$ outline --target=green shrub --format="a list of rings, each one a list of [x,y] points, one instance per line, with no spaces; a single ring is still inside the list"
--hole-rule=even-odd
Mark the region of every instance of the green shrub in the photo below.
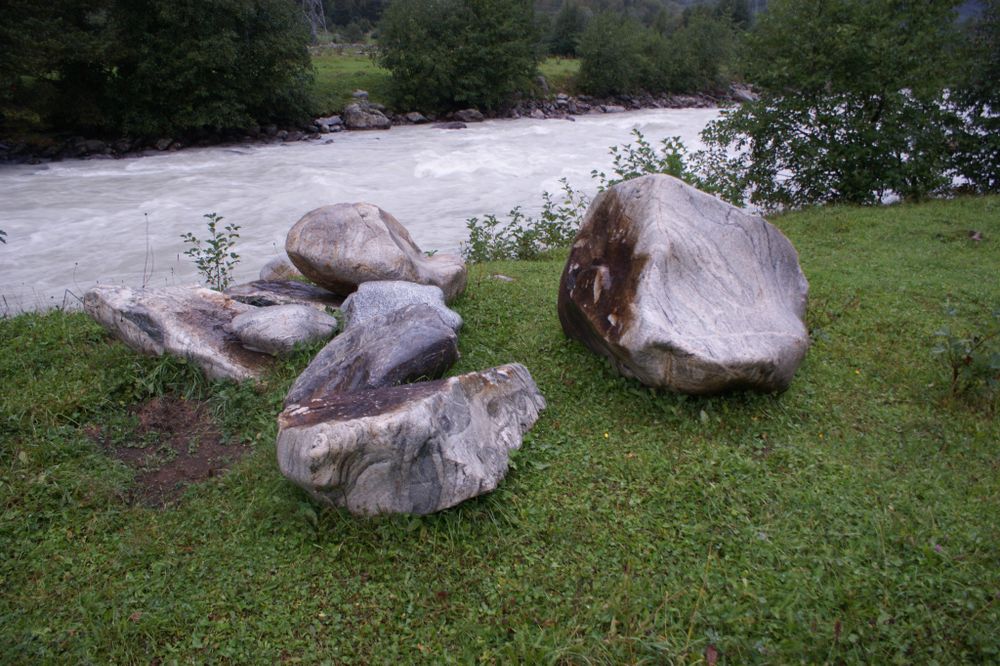
[[[937,331],[938,344],[931,351],[941,359],[949,374],[948,385],[952,396],[974,401],[981,400],[989,405],[1000,393],[1000,308],[996,308],[987,320],[970,331],[967,326],[961,331],[950,325]],[[957,309],[949,306],[945,312],[953,320],[957,319]]]
[[[379,25],[380,43],[377,62],[391,72],[394,101],[397,107],[427,110],[448,110],[473,106],[489,110],[501,108],[518,92],[528,89],[535,74],[539,60],[531,3],[526,0],[396,0],[386,10]]]
[[[228,287],[233,281],[232,274],[239,261],[239,255],[233,251],[240,226],[233,224],[226,225],[222,231],[216,227],[224,218],[215,213],[203,215],[208,220],[207,227],[209,235],[204,241],[196,237],[191,233],[182,234],[182,239],[192,246],[183,253],[192,258],[199,272],[213,289],[221,291]]]
[[[745,188],[753,202],[765,208],[793,208],[825,202],[878,203],[891,193],[910,200],[932,195],[948,185],[949,136],[956,117],[946,109],[944,90],[952,75],[948,47],[953,41],[954,1],[898,2],[891,0],[776,0],[761,17],[746,50],[746,73],[762,93],[760,100],[729,112],[708,128],[705,135],[720,178],[728,179],[730,189]]]

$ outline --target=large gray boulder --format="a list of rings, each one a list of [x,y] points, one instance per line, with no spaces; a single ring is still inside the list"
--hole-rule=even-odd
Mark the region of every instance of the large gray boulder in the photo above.
[[[463,324],[461,316],[446,306],[443,292],[439,287],[431,285],[422,285],[411,282],[394,280],[366,282],[360,285],[357,290],[345,299],[341,308],[345,321],[345,328],[361,324],[378,315],[386,314],[409,305],[420,303],[430,306],[435,309],[445,323],[457,333]]]
[[[226,295],[240,302],[260,307],[294,304],[308,305],[320,310],[337,309],[341,306],[344,298],[315,285],[292,280],[259,280],[248,283],[233,286],[225,290]]]
[[[391,129],[391,121],[379,110],[373,107],[366,101],[362,101],[349,104],[344,109],[342,115],[343,123],[349,129],[354,130]]]
[[[620,183],[596,197],[589,208],[562,275],[557,309],[564,332],[605,357],[624,375],[649,385],[687,393],[705,394],[743,387],[769,393],[787,388],[809,345],[804,321],[808,286],[792,244],[773,225],[668,176],[651,175]]]
[[[293,264],[309,279],[332,292],[346,296],[364,282],[380,280],[401,280],[439,286],[444,293],[446,301],[450,302],[464,290],[467,279],[466,266],[459,256],[446,254],[425,255],[413,241],[406,229],[389,213],[372,204],[360,203],[343,203],[319,208],[308,213],[291,228],[286,238],[286,251]]]
[[[277,454],[281,472],[317,500],[363,515],[386,513],[428,514],[494,490],[508,470],[509,452],[520,447],[524,433],[532,427],[545,403],[527,370],[517,363],[443,380],[349,393],[332,393],[317,398],[304,405],[293,405],[280,414]]]
[[[417,304],[374,316],[362,324],[350,326],[321,350],[292,386],[285,399],[285,406],[290,408],[336,392],[350,392],[390,386],[420,379],[440,377],[459,357],[456,333],[432,306]]]
[[[271,366],[271,357],[245,348],[227,328],[236,316],[256,310],[253,306],[242,304],[218,292],[196,286],[143,289],[98,285],[84,295],[84,310],[127,345],[140,352],[151,355],[171,354],[185,358],[200,366],[209,378],[241,381],[257,378]]]
[[[226,328],[236,335],[244,347],[251,350],[278,356],[290,354],[296,347],[330,339],[339,327],[337,319],[308,305],[291,304],[260,308],[237,315]]]

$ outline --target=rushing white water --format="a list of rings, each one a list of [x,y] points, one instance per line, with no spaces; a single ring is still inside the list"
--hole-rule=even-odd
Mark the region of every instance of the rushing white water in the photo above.
[[[377,204],[399,219],[423,250],[456,251],[467,236],[466,218],[487,213],[504,213],[519,204],[528,212],[538,211],[542,191],[558,191],[560,177],[592,195],[591,169],[609,170],[608,147],[632,141],[630,130],[638,127],[650,141],[677,135],[690,147],[698,146],[698,133],[718,112],[710,109],[645,111],[577,117],[576,122],[561,120],[490,121],[452,132],[426,126],[398,127],[386,132],[332,134],[333,141],[200,149],[119,160],[70,161],[39,166],[0,166],[0,229],[6,230],[8,243],[0,246],[0,313],[68,304],[96,282],[156,286],[198,281],[180,234],[191,231],[200,238],[206,236],[204,213],[216,212],[240,227],[238,281],[254,279],[263,263],[283,252],[285,233],[305,212],[328,203],[363,201]]]

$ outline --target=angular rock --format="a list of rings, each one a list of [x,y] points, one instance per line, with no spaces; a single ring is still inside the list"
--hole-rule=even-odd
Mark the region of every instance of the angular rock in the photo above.
[[[406,121],[412,124],[423,124],[428,122],[428,119],[422,114],[418,112],[413,111],[405,114]]]
[[[266,263],[259,273],[260,280],[265,281],[272,281],[291,280],[302,277],[301,272],[297,270],[287,257],[278,256],[272,259]]]
[[[604,105],[599,108],[605,113],[622,113],[626,111],[625,106],[615,105]]]
[[[622,374],[645,384],[687,393],[705,394],[743,387],[769,393],[787,388],[809,345],[804,321],[808,286],[792,244],[773,225],[668,176],[651,175],[620,183],[594,198],[575,241],[561,279],[558,310],[564,332],[610,360]]]
[[[338,309],[343,301],[343,297],[336,295],[325,289],[314,285],[292,280],[260,280],[228,288],[225,293],[233,299],[245,304],[260,307],[270,307],[280,305],[297,304],[308,305],[319,310]]]
[[[201,367],[209,378],[241,381],[258,377],[272,364],[269,356],[248,350],[226,328],[236,316],[256,310],[251,306],[240,303],[221,293],[200,287],[171,287],[156,289],[135,289],[99,285],[84,295],[84,310],[132,349],[151,355],[173,354],[188,359]]]
[[[467,277],[465,264],[459,256],[441,253],[428,257],[416,245],[405,228],[389,213],[371,204],[357,203],[326,206],[309,212],[292,227],[286,239],[286,251],[293,264],[309,279],[332,292],[347,296],[363,282],[381,280],[404,280],[421,284],[432,284],[441,288],[448,303],[465,289]]]
[[[507,473],[510,452],[521,446],[523,436],[533,425],[546,404],[526,368],[516,363],[443,380],[344,394],[328,394],[305,405],[288,408],[280,415],[277,454],[281,472],[319,501],[362,515],[386,513],[426,514],[452,507],[463,501],[494,490]]]
[[[363,324],[375,316],[387,314],[412,304],[425,304],[435,309],[445,323],[456,332],[462,327],[462,317],[446,306],[443,293],[439,287],[431,285],[424,285],[403,281],[373,281],[361,284],[357,290],[345,299],[341,308],[345,319],[345,328]]]
[[[367,102],[361,102],[359,103],[353,103],[344,108],[342,115],[344,125],[349,129],[355,130],[388,129],[391,127],[391,121],[380,111],[371,107]]]
[[[304,404],[334,392],[350,392],[390,386],[423,378],[440,377],[458,358],[457,335],[432,306],[416,304],[381,315],[376,315],[363,324],[349,327],[321,350],[289,390],[284,405]]]
[[[310,306],[297,304],[258,308],[236,316],[225,329],[235,334],[245,348],[275,356],[285,355],[293,351],[296,346],[308,344],[328,339],[334,335],[338,327],[337,319]]]

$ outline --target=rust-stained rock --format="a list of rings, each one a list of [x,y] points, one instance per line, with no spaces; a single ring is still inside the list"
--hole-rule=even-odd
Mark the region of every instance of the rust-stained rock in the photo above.
[[[309,279],[335,293],[346,296],[364,282],[379,280],[400,280],[439,286],[444,293],[446,301],[450,302],[464,290],[467,279],[466,266],[459,256],[446,254],[425,255],[414,242],[405,228],[389,213],[372,204],[360,203],[350,204],[344,203],[318,208],[308,213],[293,226],[286,239],[286,251],[293,264]]]
[[[84,310],[130,347],[145,354],[155,355],[172,354],[188,359],[202,368],[209,378],[241,381],[259,377],[271,364],[271,356],[245,349],[236,336],[226,330],[236,316],[253,311],[254,307],[240,303],[219,292],[196,286],[143,289],[100,285],[85,293]]]
[[[439,511],[495,489],[507,472],[510,451],[520,447],[524,433],[531,428],[546,405],[527,369],[517,363],[442,380],[348,393],[329,393],[289,407],[280,415],[277,454],[281,472],[319,501],[345,508],[355,514],[403,513],[424,514]]]
[[[344,298],[318,286],[293,280],[259,280],[229,287],[224,293],[232,298],[243,303],[260,307],[297,304],[307,305],[322,310],[340,308]]]
[[[416,304],[374,316],[359,324],[349,327],[323,348],[293,384],[285,399],[285,407],[306,403],[315,398],[333,393],[364,390],[394,385],[414,380],[440,377],[459,357],[456,333],[435,308],[425,304]]]
[[[771,224],[666,175],[651,175],[620,183],[598,196],[591,205],[572,248],[560,285],[558,312],[564,332],[610,360],[621,373],[648,385],[702,395],[742,387],[765,392],[785,390],[808,349],[808,336],[804,321],[808,286],[792,244]]]

